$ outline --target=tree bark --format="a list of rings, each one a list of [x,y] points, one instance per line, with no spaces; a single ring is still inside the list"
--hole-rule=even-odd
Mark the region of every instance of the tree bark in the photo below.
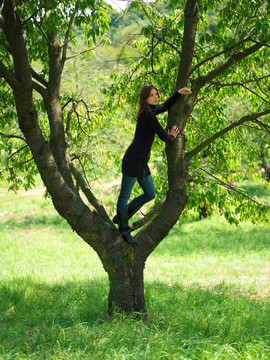
[[[109,313],[120,310],[129,313],[134,313],[134,312],[143,314],[146,313],[145,299],[144,294],[144,282],[143,278],[144,266],[144,262],[139,251],[136,251],[133,246],[128,246],[119,264],[116,268],[108,270],[109,278],[110,282],[108,304]]]

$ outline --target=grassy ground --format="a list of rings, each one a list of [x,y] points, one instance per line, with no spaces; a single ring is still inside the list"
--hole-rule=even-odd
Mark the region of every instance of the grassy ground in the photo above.
[[[91,359],[141,359],[201,359],[270,359],[270,301],[269,297],[270,279],[270,229],[263,226],[258,227],[248,223],[237,226],[231,226],[218,216],[199,221],[192,219],[186,220],[181,227],[176,226],[148,260],[145,271],[145,293],[149,316],[147,320],[133,321],[131,317],[117,315],[110,319],[107,314],[108,279],[99,260],[93,250],[71,231],[64,221],[57,216],[49,201],[41,197],[42,189],[38,188],[26,196],[21,190],[17,196],[0,188],[0,359],[68,359],[72,360]]]

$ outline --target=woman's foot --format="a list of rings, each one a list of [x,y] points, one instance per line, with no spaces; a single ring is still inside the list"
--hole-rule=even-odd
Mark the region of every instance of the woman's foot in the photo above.
[[[128,209],[122,209],[124,210],[119,210],[117,211],[117,215],[119,227],[119,229],[122,235],[123,240],[130,244],[139,244],[139,242],[130,234],[131,230],[128,225],[128,218],[129,220],[128,213]]]

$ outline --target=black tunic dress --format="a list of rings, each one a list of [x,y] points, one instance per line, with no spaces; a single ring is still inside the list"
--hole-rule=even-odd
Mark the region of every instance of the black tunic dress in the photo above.
[[[174,141],[174,137],[167,134],[160,124],[156,116],[157,115],[168,110],[181,95],[176,91],[163,105],[150,105],[151,110],[144,109],[137,122],[134,139],[124,155],[122,163],[122,171],[124,175],[132,177],[143,178],[151,174],[147,164],[150,158],[151,147],[156,133],[163,142],[170,142]]]

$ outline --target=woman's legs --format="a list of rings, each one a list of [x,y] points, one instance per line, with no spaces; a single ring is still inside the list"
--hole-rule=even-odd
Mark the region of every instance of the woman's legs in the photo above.
[[[137,178],[138,182],[142,189],[144,193],[141,195],[133,199],[128,205],[129,213],[133,209],[139,208],[138,209],[146,203],[154,199],[156,195],[155,192],[153,181],[151,175],[150,175],[145,178]]]
[[[141,178],[131,177],[123,175],[120,193],[117,204],[117,216],[114,217],[113,222],[118,223],[120,231],[124,240],[125,241],[131,244],[138,244],[138,241],[130,235],[131,228],[128,225],[128,219],[134,215],[139,209],[142,205],[150,201],[155,198],[155,191],[151,175],[150,175],[145,178]],[[143,194],[139,196],[134,199],[127,205],[131,195],[132,190],[137,180],[144,192]]]
[[[131,177],[123,175],[120,193],[117,204],[117,210],[128,209],[129,218],[133,216],[144,204],[154,199],[156,195],[151,174],[145,178],[139,178]],[[133,188],[136,182],[137,180],[144,193],[141,195],[135,198],[128,204],[131,194]],[[117,217],[114,217],[113,222],[117,223]]]
[[[131,177],[124,175],[123,174],[122,180],[120,193],[117,204],[117,210],[121,210],[129,208],[127,204],[130,198],[132,190],[137,180],[137,178],[135,177]]]
[[[121,232],[123,240],[129,243],[130,244],[138,244],[137,240],[131,236],[130,232],[131,230],[129,226],[128,225],[128,218],[129,220],[128,212],[128,208],[127,204],[129,199],[131,195],[131,192],[137,180],[137,178],[135,177],[131,177],[123,175],[120,193],[117,204],[117,215],[113,220],[113,221],[118,223],[120,232]]]

